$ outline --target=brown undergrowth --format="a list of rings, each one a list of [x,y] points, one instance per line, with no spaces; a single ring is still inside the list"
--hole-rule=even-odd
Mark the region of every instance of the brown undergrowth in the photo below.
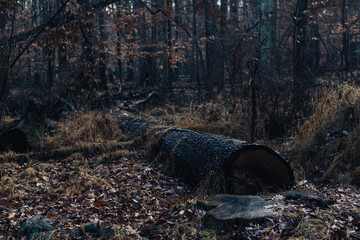
[[[96,143],[106,143],[104,144],[112,143],[124,140],[124,136],[119,128],[119,120],[114,116],[99,112],[83,112],[71,115],[69,118],[61,122],[56,123],[58,129],[57,129],[55,133],[44,136],[35,148],[40,151],[47,151],[56,149],[60,149],[68,147],[82,147]]]
[[[360,147],[360,88],[347,84],[338,84],[323,89],[322,94],[318,101],[314,103],[314,112],[299,128],[299,130],[292,143],[294,164],[297,169],[303,169],[306,178],[336,183],[351,183],[360,184],[359,178],[360,170],[360,153],[358,150]]]
[[[322,223],[329,221],[322,218],[331,214],[319,215],[315,207],[296,204],[287,204],[282,218],[275,218],[261,224],[251,223],[244,225],[228,225],[221,231],[205,228],[202,218],[205,213],[204,209],[199,208],[197,199],[189,189],[175,179],[163,174],[160,167],[144,160],[143,146],[135,143],[136,139],[121,132],[118,117],[107,114],[91,112],[74,114],[68,119],[56,124],[59,128],[52,134],[45,136],[36,148],[42,151],[64,151],[70,153],[62,158],[55,158],[50,154],[50,159],[45,162],[33,158],[32,152],[23,163],[0,161],[0,237],[11,239],[16,237],[16,231],[23,220],[35,215],[45,216],[56,229],[53,238],[58,239],[95,239],[100,237],[95,234],[81,231],[87,223],[99,222],[116,230],[117,234],[112,239],[246,239],[251,237],[263,239],[270,238],[286,238],[309,228],[315,229],[314,225],[322,227],[326,235],[351,232],[358,220],[358,216],[347,216],[342,213],[351,205],[348,199],[355,199],[358,193],[351,189],[338,193],[342,200],[329,213],[341,209],[333,219],[343,217],[342,221],[352,218],[350,227],[345,227],[330,219],[330,224],[341,230],[330,230]],[[159,123],[160,129],[154,129],[149,135],[153,138],[157,138],[170,127],[179,127],[204,132],[210,132],[248,139],[248,113],[245,103],[235,100],[222,105],[223,98],[201,105],[180,108],[168,105],[164,108],[153,109],[147,112],[145,118]],[[338,109],[340,118],[336,117],[334,107],[326,106],[337,99],[331,99],[322,108],[330,116],[315,115],[311,118],[314,122],[304,124],[294,142],[299,145],[309,144],[314,138],[321,144],[322,137],[312,137],[323,132],[326,136],[332,126],[339,126],[348,118],[340,113],[346,108]],[[347,143],[358,141],[358,124],[356,119],[354,124],[342,129],[350,134],[343,136],[347,140],[345,150],[352,156],[356,156],[356,146]],[[351,86],[344,86],[344,98],[356,99]],[[299,146],[298,155],[313,156]],[[356,102],[349,104],[354,100],[345,100],[345,106],[357,106]],[[7,153],[1,156],[15,159],[16,153]],[[335,196],[334,192],[340,189],[334,187],[328,195]],[[310,216],[321,218],[321,221],[311,221]],[[90,155],[88,149],[98,145],[98,150],[93,149]],[[337,133],[330,136],[336,136],[332,143],[339,138]],[[102,148],[113,144],[114,148]],[[353,116],[358,116],[354,107]],[[324,123],[330,124],[323,127]]]
[[[150,110],[144,113],[142,117],[154,122],[157,122],[163,125],[193,130],[202,133],[211,133],[220,134],[247,140],[250,138],[249,133],[249,109],[247,105],[247,101],[234,98],[230,99],[220,95],[217,99],[197,105],[192,103],[185,107],[180,107],[168,104],[163,107]]]

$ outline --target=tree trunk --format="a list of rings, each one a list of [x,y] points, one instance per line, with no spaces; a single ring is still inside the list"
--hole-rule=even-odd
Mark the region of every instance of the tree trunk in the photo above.
[[[105,30],[106,28],[104,19],[105,17],[105,13],[101,10],[99,13],[98,17],[99,29],[100,40],[98,44],[100,45],[100,49],[98,54],[99,56],[98,70],[100,82],[100,89],[102,90],[106,90],[107,88],[107,76],[106,71],[107,67],[106,44],[106,38],[107,38]]]
[[[7,94],[8,94],[9,80],[8,57],[8,53],[7,55],[8,49],[6,48],[7,44],[7,38],[3,37],[1,38],[0,39],[0,121],[2,118],[2,112]],[[5,13],[0,12],[0,26],[1,36],[5,36],[4,29],[5,31],[5,26],[7,22],[7,17]]]
[[[58,49],[58,67],[57,71],[59,80],[58,93],[59,97],[63,97],[67,95],[66,84],[67,78],[69,77],[68,74],[68,69],[67,52],[66,48],[64,45],[60,45]],[[59,23],[60,25],[64,24],[64,12],[59,13]],[[60,1],[58,1],[58,5],[60,8]]]
[[[164,163],[167,167],[167,171],[170,175],[182,178],[184,181],[193,186],[203,185],[212,192],[217,193],[240,193],[246,193],[251,194],[263,190],[262,187],[269,189],[281,189],[289,187],[293,184],[294,180],[293,174],[289,164],[284,161],[279,155],[265,146],[261,146],[219,135],[211,134],[202,134],[188,130],[174,129],[164,134],[153,146],[151,158]],[[250,186],[249,179],[259,181],[263,184],[254,184],[257,186]]]
[[[217,0],[208,0],[205,4],[205,18],[206,40],[206,73],[207,73],[205,86],[208,93],[208,97],[212,98],[215,85],[219,89],[224,81],[224,58],[221,56],[223,52],[221,48],[221,43],[220,39],[221,35],[217,27],[219,24],[219,19],[216,14],[217,8]]]
[[[226,24],[228,8],[228,1],[226,0],[221,0],[221,6],[220,27],[220,31],[218,51],[219,54],[218,59],[219,57],[219,64],[217,68],[219,72],[219,78],[217,82],[218,88],[218,92],[220,92],[224,90],[225,84],[225,60],[226,48],[225,44],[227,43],[226,38]]]
[[[173,176],[179,177],[187,183],[207,193],[222,193],[255,194],[263,190],[276,191],[291,187],[294,182],[294,177],[290,165],[276,153],[267,147],[216,134],[202,134],[189,130],[168,128],[156,125],[155,123],[140,119],[123,119],[121,128],[135,134],[142,134],[146,144],[150,146],[147,153],[150,160],[155,160],[163,164],[167,173]]]
[[[344,73],[345,79],[347,82],[349,69],[348,54],[348,47],[349,43],[348,38],[348,27],[346,26],[347,20],[347,0],[342,0],[342,15],[341,22],[344,29],[343,30],[342,49],[342,70]]]
[[[230,0],[230,18],[233,19],[236,24],[237,24],[238,20],[238,12],[239,0]]]
[[[167,59],[167,72],[168,70],[167,77],[167,83],[168,93],[170,94],[172,90],[171,91],[172,84],[174,80],[174,70],[173,70],[171,62],[173,53],[172,46],[172,34],[171,15],[173,14],[172,11],[172,1],[170,0],[166,0],[166,4],[165,7],[167,15],[166,20],[167,29],[166,30],[167,50],[167,55],[166,53]]]
[[[123,84],[123,67],[121,55],[121,36],[119,30],[117,32],[117,64],[117,77],[120,81],[121,87]]]
[[[308,46],[308,53],[306,57],[306,65],[313,74],[314,74],[318,73],[320,65],[320,36],[318,32],[318,25],[317,23],[313,23],[310,28],[310,38]]]
[[[192,24],[193,28],[192,35],[192,59],[193,69],[192,71],[193,77],[196,81],[197,85],[198,100],[200,103],[201,99],[201,85],[199,73],[199,55],[197,49],[197,28],[196,9],[196,5],[197,1],[196,0],[192,0]]]
[[[293,42],[294,40],[294,67],[293,65],[294,73],[293,98],[293,106],[295,110],[301,110],[303,107],[304,98],[304,94],[308,84],[307,82],[306,55],[306,28],[307,22],[305,12],[307,10],[308,0],[298,0],[298,2],[295,11],[295,24]]]
[[[212,66],[213,54],[213,48],[214,34],[215,36],[212,26],[210,10],[210,6],[212,6],[212,1],[210,5],[207,0],[203,0],[205,1],[205,29],[206,41],[205,45],[206,53],[206,79],[205,86],[206,90],[208,93],[209,97],[211,97],[213,93],[213,77],[215,77],[211,75]]]
[[[260,82],[260,87],[264,90],[270,91],[273,87],[274,82],[276,77],[276,57],[277,53],[276,48],[276,0],[260,0],[260,28],[259,32],[260,50],[260,64],[259,68],[260,72],[259,76]]]

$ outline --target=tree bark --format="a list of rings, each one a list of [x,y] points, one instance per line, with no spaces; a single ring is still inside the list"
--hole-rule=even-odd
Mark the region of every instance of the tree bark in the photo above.
[[[320,65],[320,36],[318,32],[318,28],[319,28],[317,23],[313,23],[310,27],[310,32],[309,30],[310,38],[308,46],[308,53],[306,57],[307,61],[306,65],[313,74],[314,74],[318,73]]]
[[[273,190],[287,188],[293,184],[294,180],[293,174],[289,164],[284,161],[280,156],[270,149],[266,147],[253,144],[224,136],[212,134],[202,134],[188,130],[178,129],[174,129],[165,133],[153,146],[151,153],[151,160],[155,159],[165,164],[170,175],[179,177],[192,186],[205,187],[207,192],[220,193],[234,193],[253,194],[264,189]],[[262,182],[251,187],[250,180]]]
[[[342,15],[341,22],[344,29],[343,30],[342,49],[341,55],[342,57],[342,71],[344,72],[345,80],[346,82],[348,79],[348,75],[347,77],[349,70],[348,47],[349,43],[348,38],[348,28],[346,24],[347,22],[347,0],[342,0]]]
[[[202,101],[201,100],[201,85],[199,73],[200,73],[199,68],[199,55],[197,49],[197,28],[196,9],[197,0],[192,0],[192,24],[193,28],[192,35],[192,59],[193,67],[192,71],[193,77],[196,81],[197,85],[198,102]]]
[[[233,19],[236,24],[237,24],[238,20],[238,12],[239,0],[230,0],[230,18]]]
[[[166,0],[165,10],[167,14],[166,19],[166,27],[167,27],[166,31],[167,51],[167,55],[166,53],[167,59],[167,72],[168,70],[167,77],[167,85],[168,93],[170,94],[172,90],[171,88],[174,80],[174,70],[173,70],[171,62],[173,53],[172,46],[172,27],[171,23],[172,7],[172,1],[170,0]]]
[[[219,64],[217,68],[217,71],[219,71],[219,78],[217,82],[218,88],[218,92],[220,92],[224,90],[225,84],[225,53],[226,49],[225,47],[225,43],[227,43],[226,38],[226,24],[228,8],[228,1],[226,0],[221,0],[221,11],[220,22],[219,43],[218,50],[219,54],[218,58]]]
[[[210,5],[207,0],[203,0],[205,1],[205,29],[206,41],[205,45],[206,53],[206,80],[205,84],[206,92],[207,90],[209,96],[212,96],[213,90],[213,77],[211,73],[212,68],[213,52],[213,44],[214,38],[213,40],[215,34],[214,33],[212,26],[210,12],[210,8],[212,5],[212,1]]]
[[[105,14],[103,10],[102,9],[99,13],[98,17],[99,29],[100,41],[98,44],[100,45],[100,49],[98,54],[99,58],[98,66],[98,70],[100,82],[100,89],[103,90],[107,90],[107,83],[108,81],[106,72],[107,68],[106,43],[105,45],[104,42],[106,42],[107,35],[105,31],[106,27],[104,23]]]
[[[277,53],[276,48],[276,0],[260,0],[260,28],[259,32],[260,52],[260,63],[259,68],[260,72],[259,76],[260,80],[260,87],[265,90],[270,90],[273,86],[276,76],[276,57]]]
[[[295,22],[293,42],[294,46],[294,64],[293,68],[294,74],[293,97],[293,106],[295,110],[301,110],[303,107],[304,97],[304,93],[308,85],[307,81],[306,56],[306,28],[307,22],[305,12],[307,10],[308,0],[298,0],[298,2],[295,11]]]
[[[7,40],[5,37],[5,26],[7,22],[7,17],[5,13],[0,13],[0,35],[1,33],[0,42],[0,120],[2,117],[2,111],[8,90],[9,82],[8,76],[9,70],[8,57]]]

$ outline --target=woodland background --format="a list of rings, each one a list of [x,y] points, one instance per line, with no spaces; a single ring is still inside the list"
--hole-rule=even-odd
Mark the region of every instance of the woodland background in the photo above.
[[[171,98],[180,101],[204,101],[215,98],[219,93],[229,93],[238,99],[246,99],[249,92],[249,80],[248,61],[255,58],[259,60],[260,66],[255,85],[259,90],[260,111],[270,115],[272,119],[280,117],[279,109],[284,107],[283,112],[310,114],[311,90],[319,85],[319,79],[330,85],[334,79],[338,81],[356,82],[359,59],[359,1],[311,1],[307,0],[291,1],[244,1],[234,0],[212,1],[172,1],[128,1],[1,1],[1,58],[2,74],[8,73],[10,77],[2,78],[1,100],[5,103],[8,95],[33,92],[48,98],[52,96],[63,97],[74,104],[95,108],[103,102],[106,94],[127,93],[131,91],[135,94],[156,90],[164,99]]]
[[[5,239],[22,238],[25,232],[20,227],[25,220],[38,215],[46,217],[53,227],[46,230],[47,238],[70,239],[99,238],[134,239],[358,239],[359,222],[360,148],[360,0],[89,0],[0,0],[0,152],[0,236]],[[197,195],[192,187],[164,174],[161,164],[150,161],[147,149],[151,143],[120,128],[128,117],[149,123],[155,122],[161,126],[189,129],[202,133],[220,134],[270,146],[292,166],[296,182],[295,189],[305,189],[316,195],[315,199],[333,203],[322,208],[305,198],[290,200],[278,195],[271,196],[284,204],[278,207],[282,215],[260,221],[247,221],[219,223],[205,220],[206,211],[198,205],[206,194]],[[151,131],[144,131],[145,135],[153,137]]]

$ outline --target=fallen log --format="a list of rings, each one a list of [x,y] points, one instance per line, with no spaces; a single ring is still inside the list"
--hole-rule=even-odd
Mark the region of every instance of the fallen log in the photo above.
[[[0,134],[0,152],[9,151],[13,151],[19,153],[24,153],[30,150],[31,148],[30,143],[29,145],[27,134],[21,130],[19,129],[7,129]]]
[[[160,102],[161,99],[159,94],[155,92],[150,92],[146,97],[146,98],[133,102],[130,106],[130,108],[139,110],[143,110],[149,106],[156,105]]]
[[[157,161],[163,164],[168,174],[180,178],[189,184],[197,188],[199,193],[224,193],[247,194],[256,194],[263,191],[275,192],[285,189],[289,189],[294,183],[294,177],[293,172],[289,164],[275,152],[267,147],[216,134],[201,134],[190,130],[169,128],[163,127],[147,121],[138,119],[123,121],[123,129],[128,129],[130,133],[137,134],[141,133],[148,146],[147,153],[149,160]]]
[[[273,192],[291,187],[294,182],[294,176],[289,164],[284,160],[275,152],[266,146],[258,145],[224,136],[213,134],[201,134],[193,131],[180,129],[171,129],[166,132],[158,141],[153,144],[151,151],[152,158],[164,163],[170,175],[182,178],[183,180],[191,185],[196,186],[202,191],[216,193],[255,194],[265,190]]]
[[[30,150],[33,144],[37,141],[38,137],[42,135],[46,132],[47,124],[45,120],[45,116],[46,114],[44,106],[31,100],[26,103],[25,108],[25,112],[21,119],[15,122],[9,127],[1,129],[0,134],[0,152],[10,150],[19,153],[24,153]]]

